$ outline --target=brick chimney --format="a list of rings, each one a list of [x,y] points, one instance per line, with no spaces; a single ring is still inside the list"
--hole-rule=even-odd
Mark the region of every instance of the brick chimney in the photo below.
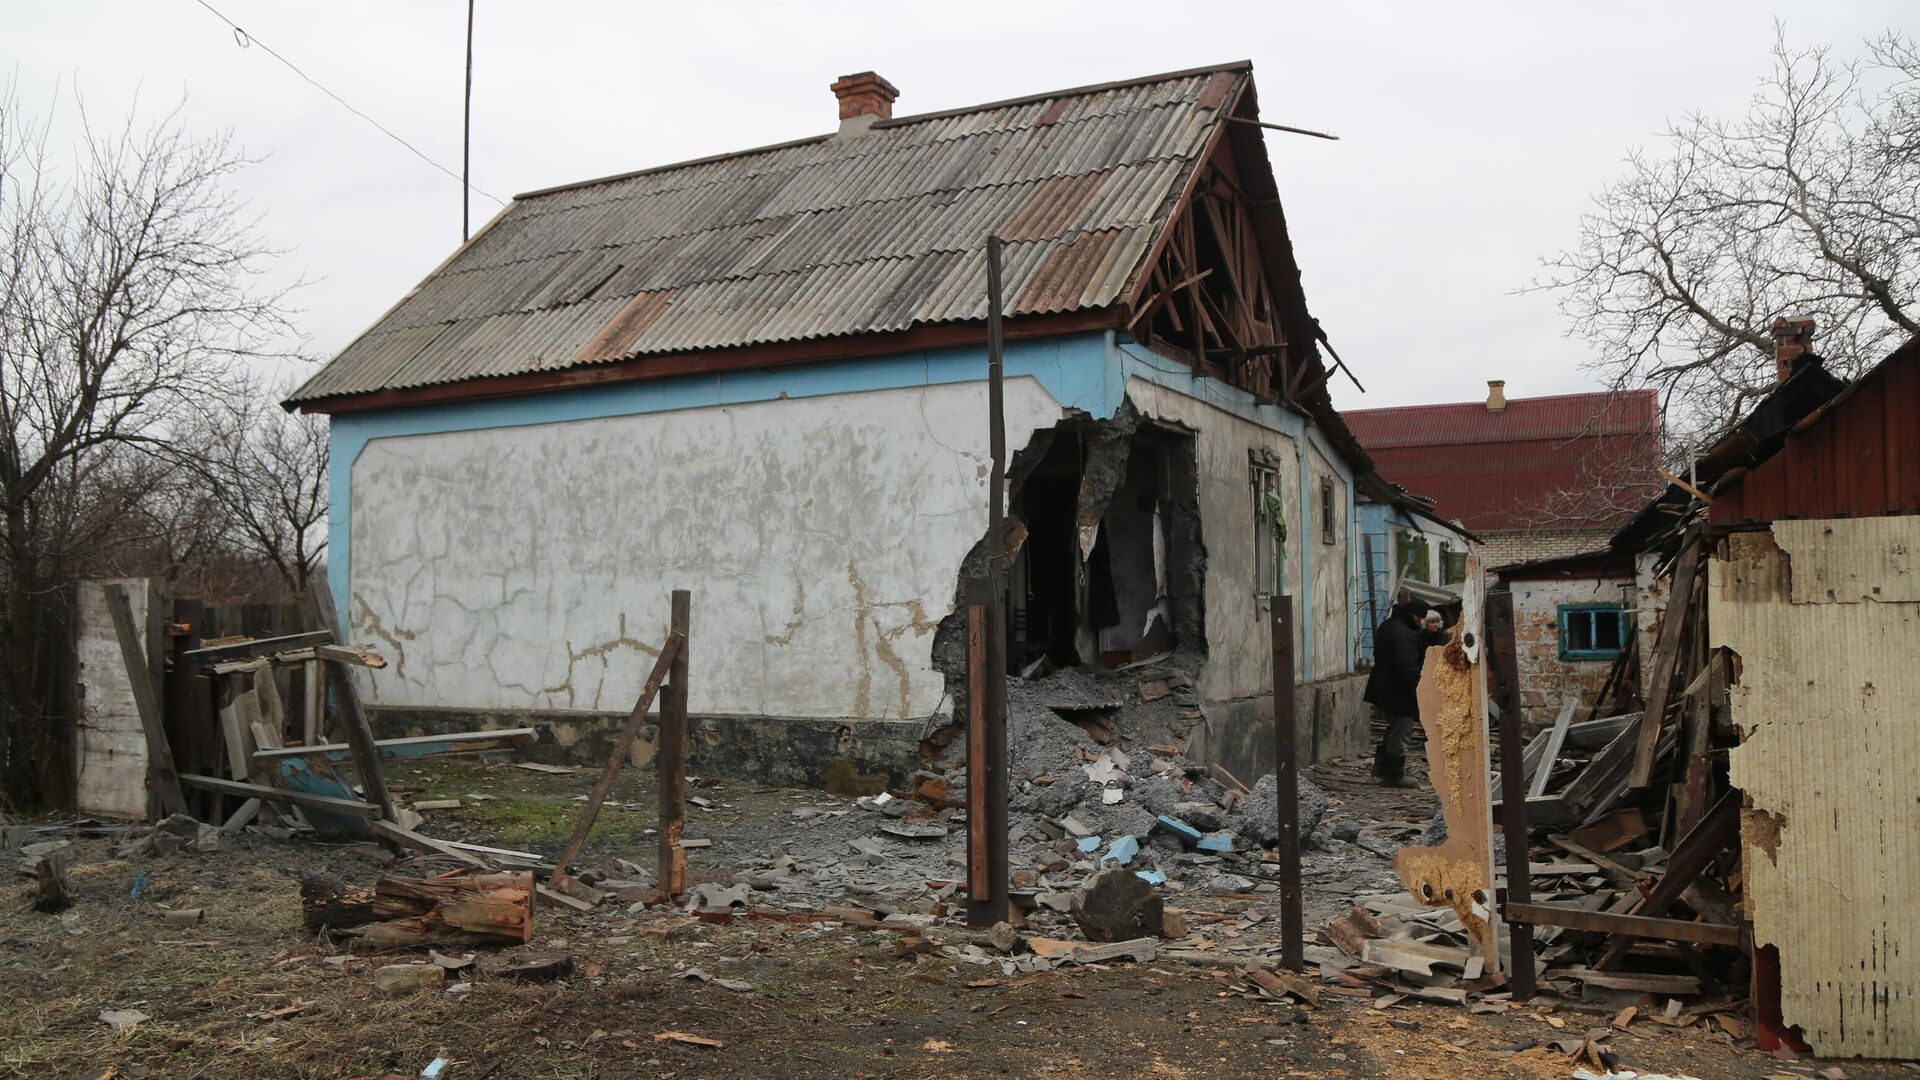
[[[1772,324],[1772,333],[1775,345],[1776,384],[1785,382],[1792,374],[1798,358],[1812,353],[1812,342],[1815,330],[1815,320],[1809,316],[1790,320],[1784,317],[1777,317]]]
[[[890,82],[871,71],[841,77],[830,86],[839,102],[840,132],[844,134],[865,132],[875,121],[892,118],[892,103],[897,99],[899,92]]]
[[[1490,380],[1487,382],[1488,388],[1488,394],[1485,405],[1486,410],[1490,412],[1498,412],[1504,410],[1507,404],[1504,394],[1504,380]]]

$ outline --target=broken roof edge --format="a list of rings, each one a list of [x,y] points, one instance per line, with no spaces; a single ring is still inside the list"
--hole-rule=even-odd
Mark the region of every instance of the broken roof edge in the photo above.
[[[923,122],[1058,99],[1076,97],[1225,71],[1251,72],[1252,63],[1250,59],[1203,66],[1152,75],[1037,93],[995,101],[876,121],[870,130],[888,130]],[[720,153],[579,181],[544,187],[516,194],[509,203],[687,168],[829,141],[836,137],[836,131],[746,149]]]
[[[394,387],[326,394],[309,398],[289,397],[281,406],[289,412],[346,413],[504,397],[681,376],[845,360],[854,361],[933,348],[965,346],[986,341],[986,318],[917,323],[899,330],[857,331],[832,335],[632,355],[615,360],[530,371],[477,375],[408,387]],[[1002,333],[1006,340],[1116,329],[1124,318],[1125,308],[1116,303],[1101,307],[1005,316]]]

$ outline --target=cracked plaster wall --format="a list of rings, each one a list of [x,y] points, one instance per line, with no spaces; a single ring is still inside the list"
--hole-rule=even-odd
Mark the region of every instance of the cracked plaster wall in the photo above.
[[[691,708],[696,713],[900,720],[926,717],[943,709],[943,678],[929,658],[935,627],[950,610],[960,562],[985,531],[987,458],[984,383],[966,383],[372,440],[352,465],[351,561],[346,612],[353,637],[383,644],[390,667],[371,674],[370,705],[488,709],[629,709],[663,637],[671,588],[693,590]],[[1005,386],[1008,444],[1017,448],[1062,416],[1062,408],[1033,378],[1015,378]]]

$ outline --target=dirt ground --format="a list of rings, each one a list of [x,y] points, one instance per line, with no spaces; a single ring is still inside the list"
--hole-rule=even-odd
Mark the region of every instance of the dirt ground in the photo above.
[[[294,871],[324,871],[365,884],[383,869],[347,846],[245,835],[216,853],[117,858],[107,838],[76,840],[73,907],[52,916],[31,910],[23,877],[0,895],[0,1077],[411,1078],[442,1057],[444,1078],[1061,1076],[1571,1077],[1575,1061],[1549,1044],[1596,1031],[1628,1067],[1704,1079],[1812,1076],[1834,1063],[1777,1061],[1741,1037],[1737,1011],[1724,1022],[1695,1005],[1676,1027],[1649,1019],[1665,1002],[1651,1002],[1620,1031],[1608,1026],[1620,1009],[1545,998],[1495,1014],[1410,1002],[1376,1009],[1367,994],[1325,994],[1318,1010],[1248,996],[1233,966],[1154,962],[1014,975],[903,948],[901,936],[828,922],[743,919],[718,924],[658,907],[634,914],[614,903],[583,915],[542,908],[533,950],[571,952],[577,970],[562,982],[529,985],[489,974],[506,950],[477,949],[477,968],[452,976],[466,987],[387,997],[374,991],[373,968],[419,956],[364,956],[303,934]],[[544,776],[495,763],[437,761],[395,769],[391,781],[410,798],[493,796],[431,817],[432,834],[547,852],[556,851],[592,775]],[[1353,763],[1313,770],[1341,815],[1416,828],[1431,811],[1431,792],[1383,792]],[[621,857],[651,865],[651,784],[627,775],[596,830],[583,862]],[[821,794],[725,784],[688,832],[745,835]],[[1308,880],[1310,909],[1339,910],[1350,882]],[[1844,1062],[1844,1077],[1913,1076],[1913,1066]],[[166,908],[204,908],[201,924],[179,929],[162,921]],[[146,1018],[116,1032],[100,1016],[107,1010],[136,1010]],[[723,858],[695,860],[695,879],[727,877]],[[965,943],[965,931],[946,921],[928,935]],[[719,1042],[718,1047],[663,1037],[668,1031]]]

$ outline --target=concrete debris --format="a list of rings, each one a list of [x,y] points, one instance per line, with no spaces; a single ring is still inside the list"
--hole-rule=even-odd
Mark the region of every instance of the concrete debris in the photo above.
[[[185,850],[199,852],[211,852],[220,850],[223,832],[216,826],[200,822],[186,814],[173,814],[158,822],[145,834],[121,844],[116,853],[123,858],[138,856],[161,856]]]
[[[436,964],[397,964],[380,967],[375,974],[375,985],[378,992],[390,994],[410,993],[421,990],[442,988],[445,981],[445,970]]]
[[[1276,780],[1272,773],[1266,773],[1257,780],[1250,791],[1239,800],[1228,815],[1227,826],[1263,847],[1274,847],[1278,842],[1278,813]],[[1300,835],[1304,836],[1312,832],[1326,814],[1329,804],[1326,794],[1308,778],[1300,777],[1298,783],[1298,825]]]
[[[725,886],[712,883],[696,885],[690,892],[690,899],[687,910],[719,911],[734,908],[747,908],[752,906],[751,887],[744,884]]]
[[[1072,908],[1073,917],[1088,941],[1111,942],[1158,936],[1162,928],[1164,904],[1159,893],[1134,873],[1116,869],[1099,873],[1076,895]]]

